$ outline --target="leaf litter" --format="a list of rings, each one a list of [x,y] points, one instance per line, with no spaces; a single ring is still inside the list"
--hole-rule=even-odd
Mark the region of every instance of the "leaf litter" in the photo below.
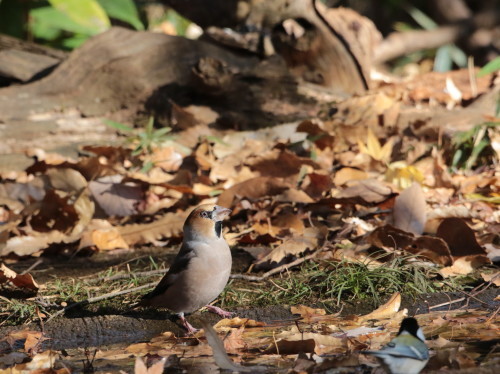
[[[277,268],[316,252],[313,262],[333,261],[347,267],[350,262],[369,262],[371,266],[387,267],[393,257],[413,255],[409,260],[438,270],[430,275],[436,283],[476,275],[493,287],[498,287],[498,252],[500,223],[498,153],[495,142],[483,146],[497,151],[471,155],[469,159],[452,162],[458,146],[467,147],[467,141],[453,141],[481,123],[471,121],[463,100],[475,101],[464,81],[466,71],[456,71],[449,78],[433,73],[419,81],[386,85],[376,92],[329,104],[333,114],[320,114],[304,121],[251,131],[218,130],[198,121],[175,128],[164,144],[152,144],[147,151],[135,152],[136,146],[84,146],[77,160],[33,149],[34,163],[24,171],[0,175],[0,255],[4,261],[0,274],[1,285],[37,291],[39,287],[31,275],[12,272],[5,264],[15,264],[23,258],[57,254],[95,253],[100,251],[133,250],[140,245],[176,244],[181,237],[183,221],[191,209],[202,203],[215,202],[233,209],[232,218],[225,224],[225,234],[232,246],[257,254],[251,271]],[[224,346],[230,357],[252,365],[277,365],[298,371],[325,370],[343,365],[375,364],[357,353],[360,349],[376,349],[391,339],[405,313],[394,305],[366,316],[341,317],[320,308],[295,307],[299,318],[280,327],[247,320],[214,327],[225,334]],[[465,310],[433,311],[417,316],[435,353],[428,367],[467,368],[488,363],[498,365],[498,353],[492,342],[498,338],[498,311]],[[135,356],[153,355],[182,357],[182,361],[213,355],[202,334],[196,340],[168,335],[127,350]],[[59,354],[48,351],[38,353],[25,348],[16,349],[1,363],[23,371],[20,361],[40,362],[38,369],[67,370],[45,365],[53,358],[64,361]],[[451,81],[463,97],[454,99],[438,88]],[[479,78],[480,92],[486,95],[493,78]],[[489,139],[498,139],[498,125],[487,127]],[[484,109],[484,122],[498,124],[499,120]],[[482,341],[491,349],[486,353],[470,346]],[[96,354],[101,361],[113,357],[112,350]],[[149,372],[144,363],[137,362],[136,372]],[[29,334],[10,339],[33,341]],[[170,361],[155,360],[168,367]],[[460,157],[470,151],[463,147]]]

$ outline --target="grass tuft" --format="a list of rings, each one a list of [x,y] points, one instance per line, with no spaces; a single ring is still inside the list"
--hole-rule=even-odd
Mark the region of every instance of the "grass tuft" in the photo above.
[[[373,261],[352,261],[344,260],[335,262],[331,261],[319,262],[306,262],[298,271],[282,273],[280,278],[267,280],[257,285],[254,289],[242,288],[238,287],[241,282],[231,282],[221,296],[222,304],[228,307],[242,305],[251,306],[308,304],[309,305],[335,303],[338,307],[343,301],[366,300],[374,306],[380,304],[383,298],[397,291],[412,296],[422,293],[428,293],[438,291],[439,285],[428,273],[424,267],[411,261],[412,257],[397,257],[382,266],[375,266]]]

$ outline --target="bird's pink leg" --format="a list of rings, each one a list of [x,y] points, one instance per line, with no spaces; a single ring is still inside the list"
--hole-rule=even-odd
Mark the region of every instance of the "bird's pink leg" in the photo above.
[[[206,308],[211,312],[215,313],[220,316],[224,318],[231,318],[234,313],[226,311],[218,307],[210,305],[207,305]]]
[[[186,329],[188,333],[193,334],[197,332],[199,330],[195,328],[186,320],[185,316],[184,318],[184,313],[179,313],[178,315],[184,328]]]

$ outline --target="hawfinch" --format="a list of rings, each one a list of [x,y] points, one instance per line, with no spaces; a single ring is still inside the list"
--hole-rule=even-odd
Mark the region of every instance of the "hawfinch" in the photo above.
[[[205,306],[211,311],[228,318],[231,314],[217,307],[207,305],[219,296],[227,284],[231,272],[232,260],[230,249],[222,235],[222,220],[230,214],[232,210],[215,205],[207,204],[198,207],[192,211],[184,223],[183,232],[183,243],[169,270],[153,291],[145,295],[138,305],[143,306],[166,307],[178,315],[184,327],[191,333],[196,331],[184,317],[184,313],[191,313]]]
[[[379,359],[388,373],[393,374],[418,374],[425,366],[429,359],[429,354],[428,349],[425,343],[425,337],[415,318],[405,318],[402,322],[397,336],[379,351],[364,351],[363,353],[375,356]]]

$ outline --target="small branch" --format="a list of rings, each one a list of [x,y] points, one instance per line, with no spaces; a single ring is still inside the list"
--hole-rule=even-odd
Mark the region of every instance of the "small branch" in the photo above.
[[[451,301],[436,305],[429,307],[429,311],[430,310],[438,308],[449,305],[456,303],[461,302],[467,299],[465,298],[462,298],[454,300]]]
[[[43,263],[43,259],[39,259],[34,263],[27,269],[20,273],[20,275],[23,275],[30,272],[31,271],[35,268],[42,263]]]
[[[121,295],[130,293],[141,290],[141,289],[150,288],[156,285],[158,282],[152,282],[141,286],[125,290],[117,291],[91,298],[78,302],[71,304],[64,308],[51,315],[49,319],[46,321],[47,323],[54,318],[62,314],[68,310],[73,308],[77,306],[80,306],[89,304],[103,300],[115,297]]]
[[[304,262],[314,257],[318,254],[313,252],[313,254],[300,258],[288,264],[284,264],[265,273],[261,276],[255,276],[243,274],[233,274],[229,277],[232,279],[241,279],[251,281],[262,281],[275,274],[287,270]]]

